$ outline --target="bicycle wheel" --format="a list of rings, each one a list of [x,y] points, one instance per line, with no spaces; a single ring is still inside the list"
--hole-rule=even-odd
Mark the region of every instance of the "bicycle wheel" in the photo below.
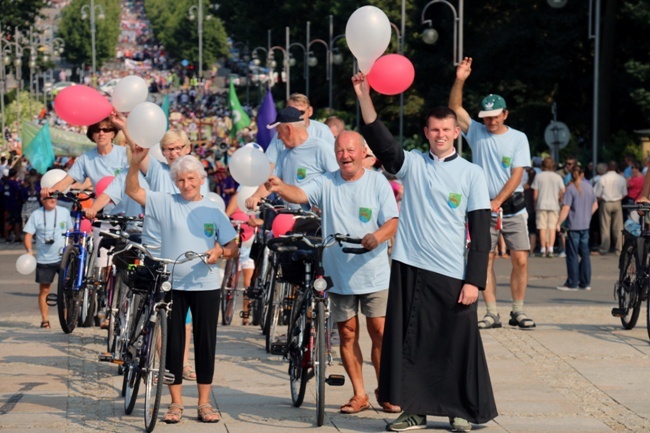
[[[110,310],[108,311],[109,317],[109,323],[107,344],[109,353],[113,353],[114,359],[122,359],[122,351],[125,339],[128,335],[127,330],[128,321],[131,315],[131,307],[130,303],[133,298],[130,293],[129,289],[124,282],[124,275],[118,270],[115,275],[111,277],[110,282],[112,289]]]
[[[326,334],[327,332],[325,320],[325,310],[323,302],[316,302],[316,308],[313,361],[314,359],[314,373],[316,380],[316,410],[317,414],[316,418],[318,426],[322,426],[324,421],[325,405],[325,398],[326,370],[327,366],[326,355]]]
[[[297,319],[295,323],[295,330],[288,335],[293,335],[289,341],[289,367],[290,383],[292,402],[295,407],[300,407],[303,402],[308,378],[308,366],[305,365],[304,358],[306,352],[305,347],[307,335],[306,311],[303,311]]]
[[[160,405],[160,401],[164,384],[164,378],[166,363],[167,337],[167,311],[163,308],[158,308],[156,315],[156,319],[152,331],[149,335],[148,350],[147,359],[145,367],[145,410],[144,414],[145,420],[145,425],[147,432],[152,432],[155,427]]]
[[[272,297],[270,303],[270,311],[268,315],[268,330],[266,336],[266,347],[267,353],[270,353],[271,344],[278,340],[279,329],[281,329],[281,320],[284,313],[285,289],[286,283],[280,282],[273,278],[273,285],[271,291]],[[287,334],[287,339],[289,338]]]
[[[76,248],[72,246],[68,246],[64,251],[59,272],[57,292],[57,307],[59,320],[62,330],[67,334],[73,332],[76,326],[79,311],[78,292],[74,287],[79,269],[78,254]]]
[[[269,264],[266,269],[263,279],[260,283],[262,290],[262,295],[261,299],[262,307],[262,314],[260,326],[261,326],[263,335],[267,335],[269,330],[269,317],[271,310],[274,289],[275,271],[273,266]]]
[[[226,263],[226,268],[222,285],[222,300],[221,304],[222,320],[222,325],[230,325],[233,319],[236,302],[238,280],[238,259],[228,259]]]
[[[628,244],[623,250],[619,263],[620,274],[616,289],[619,307],[621,323],[625,329],[633,329],[637,322],[640,312],[641,304],[637,286],[637,273],[638,265],[636,257],[636,246]]]
[[[126,384],[124,396],[125,397],[124,404],[125,414],[130,415],[134,408],[139,390],[141,375],[141,371],[137,365],[133,364],[128,367],[124,372],[125,376],[125,380]]]
[[[79,326],[84,327],[92,327],[95,322],[95,316],[97,309],[97,305],[98,301],[96,289],[90,288],[89,285],[85,285],[85,286],[81,291],[81,306],[79,322]]]

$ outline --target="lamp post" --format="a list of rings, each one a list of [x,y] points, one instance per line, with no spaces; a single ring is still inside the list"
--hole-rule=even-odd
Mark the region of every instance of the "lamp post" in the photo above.
[[[400,103],[399,126],[399,141],[401,146],[403,140],[403,121],[404,107],[403,92],[400,92]],[[398,49],[402,55],[404,51],[403,38],[404,35],[398,28],[395,24],[391,22],[390,24],[396,34],[397,40]]]
[[[262,103],[262,94],[260,89],[263,82],[267,82],[267,88],[270,79],[268,74],[269,68],[268,59],[269,61],[269,54],[267,49],[263,47],[259,46],[252,49],[252,59],[254,70],[254,75],[252,75],[252,80],[258,88],[258,97],[259,103]],[[265,80],[262,80],[259,74],[260,67],[260,63],[259,56],[257,53],[258,49],[264,52],[264,57],[267,62],[266,66],[267,70],[267,75]]]
[[[4,96],[6,89],[6,83],[5,66],[9,66],[12,62],[11,58],[12,48],[14,52],[14,58],[13,63],[15,70],[15,78],[18,84],[17,97],[17,113],[18,131],[20,131],[20,91],[22,87],[21,73],[23,49],[19,41],[22,39],[22,36],[16,28],[13,40],[10,40],[4,37],[0,25],[0,52],[2,55],[2,62],[0,86],[0,99],[2,115],[2,136],[4,141],[4,132],[6,124],[4,101]]]
[[[96,19],[95,12],[98,11],[97,19],[103,20],[105,17],[103,6],[99,4],[95,5],[94,0],[90,0],[90,3],[81,7],[81,18],[84,20],[90,17],[91,38],[92,60],[92,82],[94,86],[96,82]]]
[[[289,80],[290,76],[289,65],[289,56],[287,48],[279,46],[274,46],[270,48],[267,60],[267,66],[269,66],[269,72],[277,66],[274,56],[274,51],[277,50],[281,51],[283,54],[283,65],[285,77],[284,78],[286,86],[286,99],[288,102],[290,95],[290,84]],[[288,26],[287,28],[287,34],[288,32]]]
[[[329,15],[329,50],[328,54],[329,62],[329,69],[328,73],[329,79],[329,90],[328,88],[329,103],[328,107],[331,113],[333,102],[333,64],[340,65],[343,61],[342,55],[338,51],[334,44],[340,39],[345,37],[345,34],[340,34],[336,36],[333,36],[334,33],[333,28],[333,15]]]
[[[453,62],[454,66],[459,65],[463,58],[464,1],[465,0],[458,0],[458,11],[448,0],[433,0],[426,4],[422,11],[421,20],[422,25],[428,25],[428,28],[423,31],[422,38],[425,43],[430,45],[435,44],[438,39],[438,32],[433,28],[431,19],[426,20],[425,15],[428,7],[436,3],[442,3],[446,5],[451,9],[454,18],[453,53]],[[462,137],[460,134],[457,140],[458,153],[462,156]]]
[[[249,85],[250,81],[250,65],[249,63],[251,59],[249,52],[249,48],[247,44],[242,42],[236,42],[232,44],[234,48],[240,46],[242,52],[237,54],[238,60],[243,60],[246,64],[246,93],[247,105],[250,106],[250,89]]]
[[[47,63],[51,60],[54,61],[56,57],[61,55],[65,50],[65,42],[62,38],[58,37],[54,38],[50,37],[43,46],[43,54],[42,58],[43,62]],[[46,93],[45,84],[45,71],[43,74],[43,90],[44,104],[47,105]],[[53,83],[53,69],[49,68],[50,83]]]
[[[199,79],[203,79],[203,26],[204,20],[209,20],[213,17],[208,13],[204,18],[203,11],[203,0],[199,0],[198,5],[194,5],[189,8],[188,12],[188,16],[191,21],[197,18],[198,45],[199,57],[198,64],[199,62],[198,69]],[[220,5],[214,5],[218,9]]]

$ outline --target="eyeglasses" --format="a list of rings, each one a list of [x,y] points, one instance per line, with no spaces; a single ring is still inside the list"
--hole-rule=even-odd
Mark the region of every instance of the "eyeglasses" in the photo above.
[[[98,133],[100,132],[107,133],[113,132],[117,131],[113,128],[97,128],[97,129],[92,132],[94,133]]]
[[[168,154],[174,152],[180,152],[187,146],[185,145],[178,147],[169,147],[162,149],[162,153],[166,153]]]

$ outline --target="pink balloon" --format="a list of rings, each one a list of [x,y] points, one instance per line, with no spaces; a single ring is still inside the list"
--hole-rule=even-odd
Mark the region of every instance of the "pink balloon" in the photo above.
[[[92,231],[92,224],[90,220],[86,218],[84,218],[81,220],[80,227],[80,231],[90,234]]]
[[[57,115],[69,124],[79,126],[86,126],[94,124],[104,119],[109,116],[113,109],[109,100],[96,90],[88,86],[82,85],[76,85],[67,87],[59,92],[54,99],[54,107]]]
[[[242,229],[242,242],[249,240],[253,236],[254,232],[253,228],[247,224],[243,224],[239,227]],[[242,221],[249,221],[249,216],[245,213],[239,210],[235,212],[229,217],[233,220]]]
[[[95,186],[95,196],[97,197],[104,192],[106,188],[110,185],[114,178],[114,176],[104,176]]]
[[[409,59],[399,54],[389,54],[381,57],[376,61],[367,75],[369,85],[379,93],[386,95],[394,95],[402,93],[409,88],[414,79],[415,73],[413,65]]]
[[[272,232],[275,237],[278,237],[285,234],[293,229],[294,224],[295,220],[293,219],[293,215],[289,214],[278,214],[274,220],[272,226]]]

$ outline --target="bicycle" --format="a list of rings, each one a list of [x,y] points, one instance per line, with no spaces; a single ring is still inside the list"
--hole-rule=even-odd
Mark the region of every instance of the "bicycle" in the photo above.
[[[56,192],[50,196],[74,203],[73,204],[71,214],[74,220],[73,228],[65,233],[66,241],[66,246],[63,250],[58,279],[57,298],[56,302],[59,320],[62,330],[67,334],[73,332],[79,320],[81,326],[90,326],[94,315],[92,309],[96,302],[96,293],[95,286],[97,281],[94,269],[93,239],[91,233],[82,230],[81,225],[84,214],[82,203],[95,197],[93,193],[87,194],[80,191],[65,194]]]
[[[332,374],[326,377],[326,368],[333,363],[329,321],[329,301],[326,291],[332,284],[324,274],[322,263],[323,250],[337,243],[342,247],[342,251],[346,253],[360,254],[369,251],[364,248],[343,247],[343,243],[361,244],[361,239],[339,234],[331,235],[324,239],[318,237],[297,233],[269,240],[268,245],[270,249],[280,254],[290,255],[290,260],[303,266],[301,283],[295,288],[288,324],[286,342],[273,342],[270,353],[281,355],[289,361],[289,371],[292,402],[295,407],[300,407],[303,403],[307,383],[311,378],[316,377],[316,424],[321,427],[324,421],[325,397],[325,385],[336,386],[343,386],[346,378],[342,375]]]
[[[234,257],[226,259],[223,278],[221,288],[221,303],[222,325],[230,325],[233,319],[237,296],[237,291],[239,290],[240,254]],[[241,240],[242,232],[241,225],[248,221],[231,220],[237,234],[236,240],[238,248],[241,246]]]
[[[650,231],[644,230],[642,226],[638,234],[632,233],[626,228],[622,231],[624,238],[624,242],[619,261],[619,277],[614,287],[614,296],[618,301],[618,307],[613,308],[611,314],[620,319],[624,329],[633,329],[637,323],[643,302],[647,300],[650,280],[650,256]],[[650,211],[650,204],[644,203],[639,203],[632,205],[626,205],[622,207],[631,210],[641,211],[646,213]],[[647,320],[647,331],[650,339],[650,304],[648,304],[646,316]]]

